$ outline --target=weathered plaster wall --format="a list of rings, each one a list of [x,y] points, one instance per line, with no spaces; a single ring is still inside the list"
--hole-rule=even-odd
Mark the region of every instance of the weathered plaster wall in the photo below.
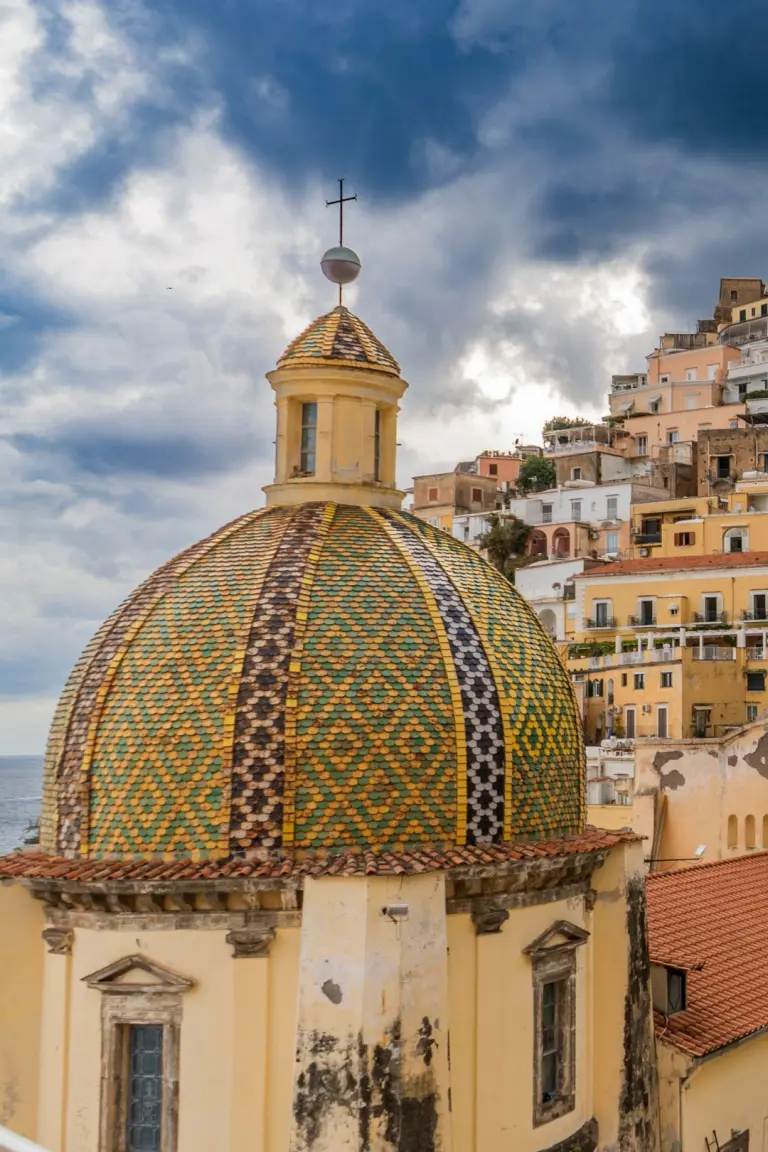
[[[0,885],[0,1125],[31,1139],[35,1138],[37,1126],[37,1100],[39,1077],[43,944],[40,933],[44,927],[42,906],[17,884]]]
[[[659,868],[680,866],[673,863],[665,866],[663,858],[691,858],[700,844],[706,844],[705,862],[746,853],[745,820],[748,815],[755,816],[755,849],[768,848],[768,821],[763,822],[768,815],[768,727],[765,722],[758,722],[721,741],[670,740],[637,745],[635,762],[636,784],[633,827],[646,835],[652,823],[653,794],[660,791],[666,796],[667,811],[659,854],[662,859]],[[728,847],[728,817],[736,816],[737,844],[735,848]]]
[[[643,876],[643,844],[633,843],[613,851],[605,865],[594,874],[593,886],[597,894],[592,920],[594,939],[594,987],[595,991],[594,1038],[591,1065],[594,1069],[594,1113],[600,1125],[600,1149],[606,1152],[655,1152],[658,1148],[658,1106],[649,983],[650,974],[645,933],[645,902]]]
[[[448,1038],[448,988],[445,885],[443,875],[307,879],[304,891],[293,1104],[292,1152],[337,1152],[341,1149],[369,1152],[451,1152]],[[407,905],[407,915],[390,917],[383,908]]]

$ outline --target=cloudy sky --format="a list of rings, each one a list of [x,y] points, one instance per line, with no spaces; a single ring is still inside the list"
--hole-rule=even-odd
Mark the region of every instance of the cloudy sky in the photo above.
[[[638,369],[659,333],[712,313],[719,275],[766,275],[766,136],[762,43],[768,33],[766,0],[384,0],[151,0],[0,0],[0,753],[41,752],[53,703],[80,649],[115,604],[169,554],[259,503],[272,466],[273,412],[264,373],[300,328],[335,302],[317,264],[337,225],[324,203],[342,174],[361,200],[349,211],[346,238],[362,255],[365,273],[348,300],[398,356],[410,383],[402,418],[401,480],[537,433],[545,416],[560,413],[600,415],[611,372]]]

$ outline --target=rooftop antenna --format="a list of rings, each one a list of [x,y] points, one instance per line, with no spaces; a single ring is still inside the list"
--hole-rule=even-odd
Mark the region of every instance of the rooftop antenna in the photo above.
[[[351,201],[357,201],[357,195],[344,196],[344,178],[339,178],[339,195],[337,199],[325,202],[327,207],[339,205],[339,240],[338,245],[327,250],[321,260],[321,268],[326,278],[339,286],[339,308],[343,307],[343,286],[354,281],[361,272],[361,262],[359,256],[351,249],[343,245],[343,218],[344,204]]]

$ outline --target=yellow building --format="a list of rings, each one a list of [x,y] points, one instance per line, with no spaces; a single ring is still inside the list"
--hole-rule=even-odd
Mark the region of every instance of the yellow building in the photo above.
[[[66,686],[52,726],[46,762],[40,849],[0,859],[0,1120],[53,1152],[321,1152],[343,1148],[355,1152],[658,1152],[658,1120],[644,908],[643,849],[637,835],[585,829],[584,752],[578,711],[566,671],[532,611],[506,580],[463,543],[399,510],[394,478],[397,402],[405,387],[395,360],[362,323],[341,307],[311,324],[270,374],[278,412],[277,469],[266,507],[245,515],[161,567],[115,612],[91,641]]]
[[[768,1128],[766,1094],[768,1079],[768,996],[766,981],[762,979],[768,942],[768,852],[753,856],[686,868],[648,877],[648,929],[658,1057],[662,1148],[684,1152],[750,1152],[764,1148]]]
[[[768,480],[740,482],[735,491],[719,496],[704,496],[680,500],[634,504],[632,510],[632,548],[634,557],[667,557],[714,556],[721,554],[768,551]]]
[[[568,665],[573,676],[585,682],[585,727],[588,741],[598,741],[611,734],[629,737],[713,737],[758,718],[767,709],[766,676],[768,669],[768,551],[701,556],[648,558],[620,562],[589,571],[575,578],[577,614],[575,641],[568,649]]]

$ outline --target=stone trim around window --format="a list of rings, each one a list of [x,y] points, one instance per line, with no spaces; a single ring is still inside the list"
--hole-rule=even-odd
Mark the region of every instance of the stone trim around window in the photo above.
[[[576,949],[587,941],[590,933],[566,921],[557,921],[523,951],[530,956],[532,965],[534,1028],[533,1125],[537,1127],[575,1110],[576,1061]],[[549,983],[557,983],[561,986],[557,1015],[557,1041],[559,1053],[557,1090],[550,1099],[545,1100],[543,1090],[543,1047],[542,1008],[544,988]]]
[[[140,956],[129,956],[83,979],[88,986],[105,994],[102,1001],[102,1042],[99,1152],[126,1152],[128,1084],[128,1058],[131,1026],[160,1025],[163,1031],[162,1152],[178,1152],[178,1111],[180,1034],[182,1018],[182,994],[194,986],[194,982]]]

